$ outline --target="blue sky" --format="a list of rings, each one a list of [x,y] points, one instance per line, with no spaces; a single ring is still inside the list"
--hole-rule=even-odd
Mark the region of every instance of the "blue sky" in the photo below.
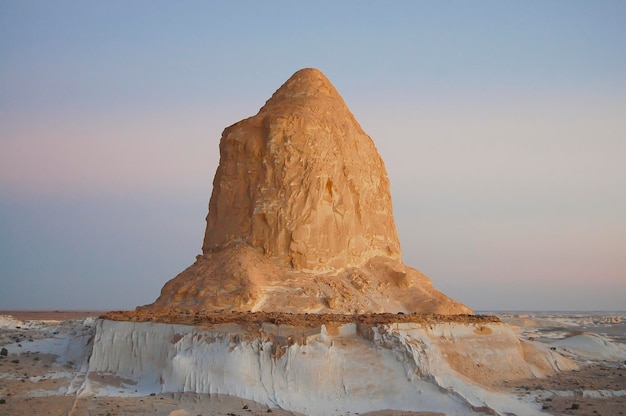
[[[327,2],[17,1],[0,1],[0,308],[109,309],[130,308],[153,301],[164,283],[192,262],[201,249],[212,179],[217,166],[219,137],[226,126],[254,114],[291,74],[302,67],[317,67],[328,76],[380,151],[388,168],[404,261],[429,275],[437,288],[477,309],[626,310],[626,47],[626,3],[619,1],[470,2],[356,1]]]

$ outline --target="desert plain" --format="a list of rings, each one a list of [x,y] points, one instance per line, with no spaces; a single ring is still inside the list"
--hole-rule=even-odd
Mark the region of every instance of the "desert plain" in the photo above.
[[[198,415],[259,415],[264,414],[295,415],[299,413],[232,396],[217,394],[199,394],[191,392],[168,392],[138,395],[131,384],[117,384],[102,394],[82,395],[70,392],[85,370],[84,365],[71,360],[85,356],[83,351],[72,351],[71,341],[76,342],[84,334],[90,336],[97,318],[106,314],[98,311],[1,311],[0,316],[0,347],[6,350],[8,354],[0,356],[0,415],[125,415],[193,416]],[[544,378],[531,378],[504,383],[493,388],[521,401],[533,403],[542,413],[556,415],[624,415],[626,410],[626,313],[526,313],[508,312],[483,315],[508,323],[515,328],[521,338],[537,340],[573,358],[579,365],[578,369],[560,372]],[[388,409],[360,414],[379,415],[433,415],[437,413]],[[306,324],[307,316],[288,315],[281,317],[286,322]],[[233,314],[229,312],[213,319],[230,320]],[[241,321],[252,320],[243,313],[237,317]],[[411,316],[397,316],[402,320],[411,320]],[[477,411],[469,414],[494,414]],[[588,340],[601,342],[589,345]]]

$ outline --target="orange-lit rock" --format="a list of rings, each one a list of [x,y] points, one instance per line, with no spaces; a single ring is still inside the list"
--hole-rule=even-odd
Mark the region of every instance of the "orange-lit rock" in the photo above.
[[[400,246],[395,226],[388,179],[384,164],[371,139],[362,129],[334,87],[318,69],[304,69],[297,72],[266,102],[257,115],[243,120],[225,129],[220,144],[220,163],[214,178],[202,254],[195,263],[165,285],[157,302],[142,308],[222,309],[297,312],[408,312],[454,314],[472,312],[468,308],[437,291],[426,276],[402,263]]]

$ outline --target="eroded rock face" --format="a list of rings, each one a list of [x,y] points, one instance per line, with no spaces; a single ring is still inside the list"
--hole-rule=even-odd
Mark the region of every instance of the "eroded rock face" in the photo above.
[[[203,253],[211,253],[238,242],[261,248],[266,256],[278,259],[297,270],[328,270],[362,265],[375,256],[400,258],[400,248],[394,221],[388,180],[384,164],[371,139],[361,128],[333,86],[319,70],[303,69],[292,76],[263,107],[257,115],[235,124],[224,131],[220,145],[220,164],[215,176],[213,192],[210,203]]]
[[[144,308],[228,309],[297,312],[377,312],[472,313],[469,309],[434,289],[429,279],[418,271],[402,264],[400,247],[395,226],[388,179],[384,164],[371,139],[362,129],[334,87],[318,69],[304,69],[297,72],[266,102],[257,115],[241,121],[225,129],[220,144],[220,163],[214,179],[202,254],[193,265],[166,284],[157,302]]]

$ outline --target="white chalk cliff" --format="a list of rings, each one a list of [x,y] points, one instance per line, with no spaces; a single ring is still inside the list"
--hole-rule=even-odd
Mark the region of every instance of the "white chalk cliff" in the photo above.
[[[202,253],[195,263],[166,284],[156,302],[143,308],[153,310],[171,308],[194,310],[215,310],[219,309],[322,313],[407,312],[449,314],[472,313],[470,309],[436,290],[427,276],[403,263],[394,219],[388,179],[384,164],[372,140],[362,129],[335,88],[318,69],[304,69],[297,72],[277,90],[255,116],[243,120],[225,129],[220,144],[220,162],[214,180]]]
[[[519,340],[509,326],[502,324],[474,324],[452,323],[434,324],[402,323],[383,325],[342,324],[308,329],[267,324],[254,328],[233,324],[224,324],[205,327],[172,324],[99,321],[96,326],[93,348],[84,382],[77,393],[83,395],[115,395],[115,386],[131,389],[142,395],[165,392],[189,392],[231,395],[256,401],[270,407],[278,407],[312,416],[340,415],[387,409],[434,412],[450,415],[500,414],[526,416],[543,414],[537,403],[520,400],[501,391],[497,385],[504,380],[515,380],[551,374],[555,371],[576,368],[574,363],[540,343]]]

